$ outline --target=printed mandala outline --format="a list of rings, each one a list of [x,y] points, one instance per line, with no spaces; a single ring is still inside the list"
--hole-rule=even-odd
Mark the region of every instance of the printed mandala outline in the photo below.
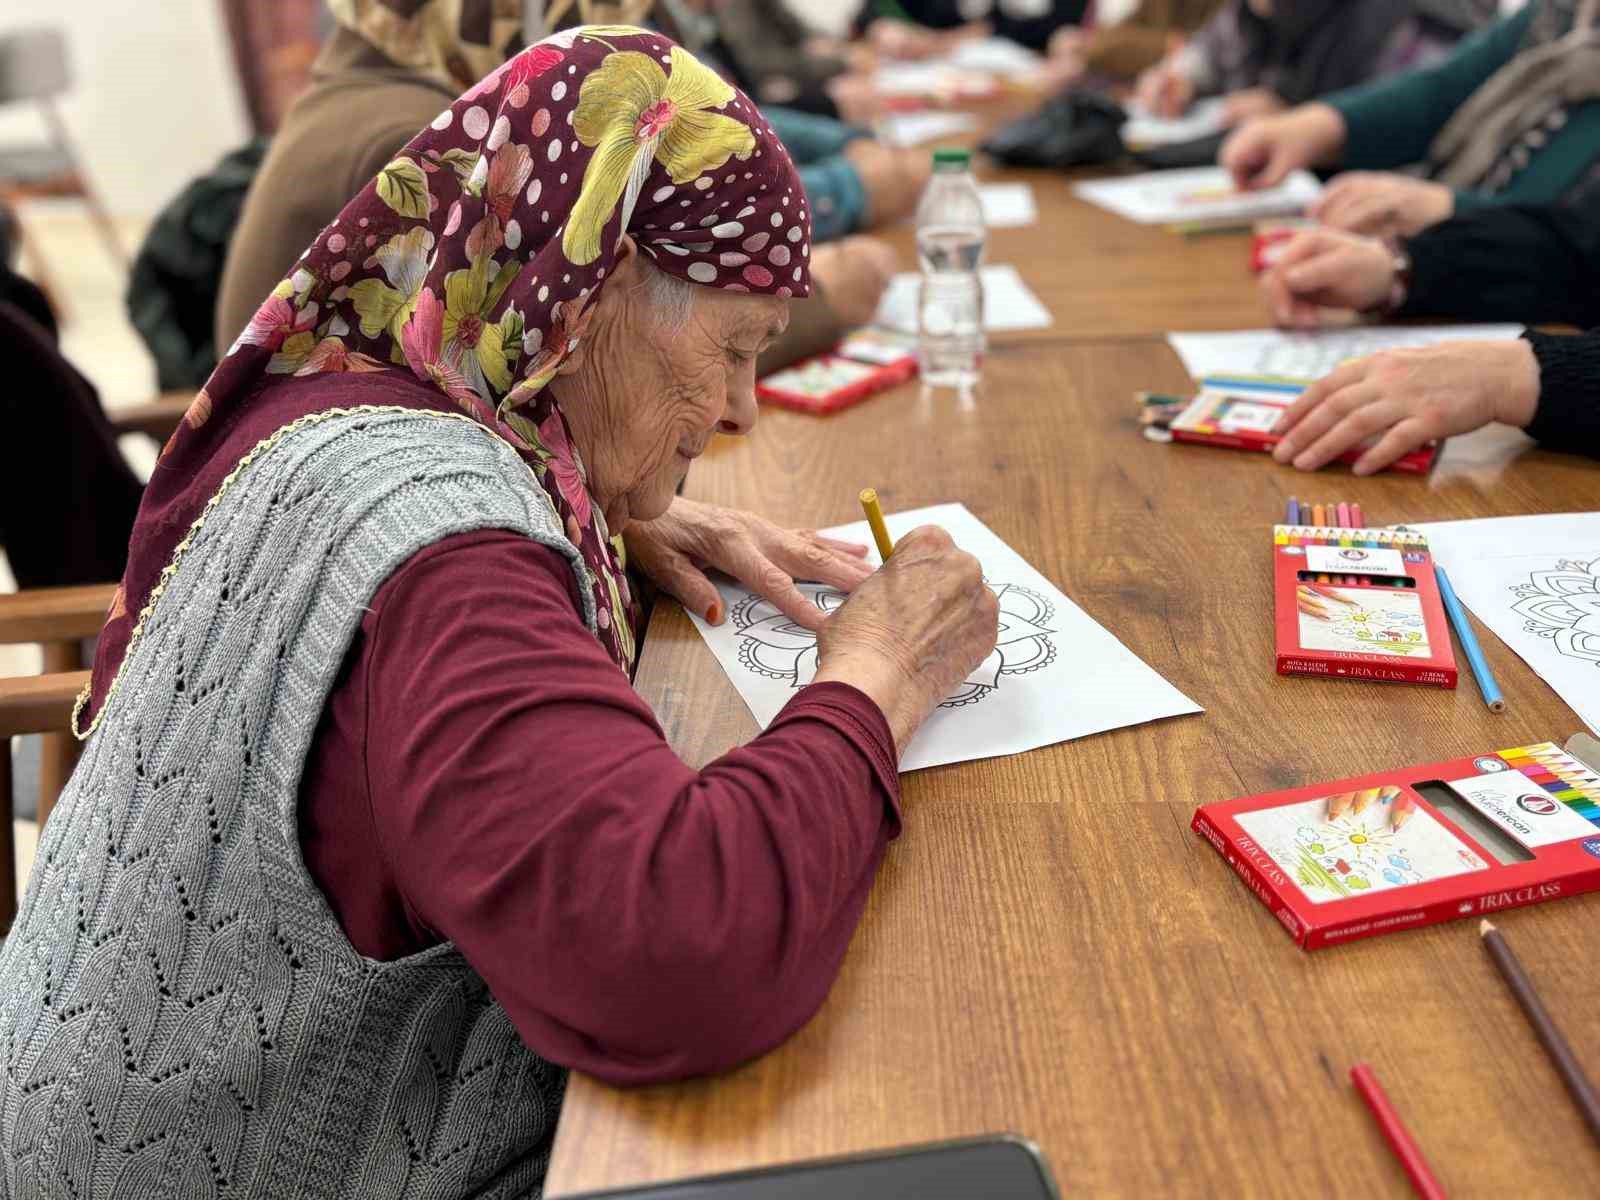
[[[1509,585],[1509,591],[1518,598],[1510,609],[1524,620],[1523,631],[1552,642],[1556,652],[1565,657],[1600,666],[1600,557],[1592,560],[1560,559],[1552,569],[1530,571],[1528,582]]]
[[[1033,673],[1051,666],[1059,655],[1053,636],[1056,607],[1045,595],[1021,585],[986,581],[1000,602],[1000,633],[996,649],[939,708],[960,709],[981,702],[999,690],[1003,678]],[[730,607],[729,621],[739,639],[737,658],[742,667],[754,674],[799,688],[815,674],[817,663],[816,635],[783,615],[770,600],[750,594]],[[824,613],[831,613],[848,598],[836,589],[802,584],[802,589]]]

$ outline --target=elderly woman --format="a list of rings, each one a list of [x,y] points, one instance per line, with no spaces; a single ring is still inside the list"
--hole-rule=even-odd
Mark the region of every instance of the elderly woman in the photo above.
[[[754,422],[753,361],[808,285],[809,224],[795,169],[751,102],[665,38],[630,27],[584,27],[530,47],[441,112],[317,238],[201,392],[150,482],[78,723],[89,736],[81,764],[45,831],[23,905],[0,957],[0,1156],[8,1195],[529,1196],[540,1187],[568,1065],[625,1084],[722,1069],[776,1045],[808,1018],[828,991],[897,817],[896,753],[940,699],[995,643],[997,608],[975,562],[933,529],[911,533],[874,575],[842,546],[673,499],[676,483],[717,432],[746,433]],[[628,680],[635,617],[616,532],[697,607],[715,607],[697,561],[751,578],[818,632],[818,674],[761,736],[696,773],[677,760]],[[826,624],[793,591],[796,572],[856,589]]]

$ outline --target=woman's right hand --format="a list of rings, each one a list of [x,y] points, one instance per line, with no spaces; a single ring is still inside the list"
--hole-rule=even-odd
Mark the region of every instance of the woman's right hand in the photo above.
[[[994,650],[998,635],[998,600],[984,581],[979,560],[956,547],[948,533],[938,527],[923,526],[901,538],[887,563],[857,587],[848,600],[824,623],[818,635],[819,668],[814,680],[846,682],[868,695],[884,712],[900,752],[931,713]]]
[[[1259,117],[1244,124],[1226,139],[1219,153],[1218,162],[1230,172],[1237,187],[1244,190],[1264,189],[1278,186],[1294,170],[1320,165],[1330,165],[1343,150],[1347,135],[1343,117],[1337,110],[1326,104],[1308,103],[1273,116]]]

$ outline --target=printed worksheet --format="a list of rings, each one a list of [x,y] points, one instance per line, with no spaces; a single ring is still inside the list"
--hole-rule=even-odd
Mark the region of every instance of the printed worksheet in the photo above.
[[[1038,296],[1030,289],[1013,266],[1001,264],[981,267],[979,273],[983,288],[984,310],[984,328],[991,332],[1013,331],[1046,328],[1053,324],[1053,318]],[[873,324],[883,328],[914,334],[918,329],[917,308],[922,276],[915,272],[906,272],[893,277],[880,302]]]
[[[1242,221],[1300,213],[1321,194],[1321,186],[1309,172],[1295,171],[1277,188],[1241,192],[1223,167],[1204,167],[1192,169],[1161,171],[1089,181],[1076,185],[1073,191],[1083,199],[1141,224],[1209,224],[1236,219]]]
[[[996,648],[945,700],[905,751],[900,768],[904,771],[1020,752],[1116,728],[1202,711],[1055,587],[960,504],[947,504],[887,516],[886,523],[895,539],[926,523],[944,527],[959,546],[978,557],[1000,604],[1000,633]],[[717,627],[690,613],[692,620],[757,720],[765,727],[817,671],[816,634],[789,620],[770,602],[729,581],[718,582],[728,617]],[[845,604],[845,595],[831,588],[803,584],[802,591],[825,613]],[[830,536],[872,543],[865,521],[825,531]]]
[[[1438,326],[1362,326],[1306,332],[1267,329],[1213,333],[1170,333],[1167,339],[1194,380],[1212,377],[1276,378],[1309,382],[1322,378],[1343,363],[1385,350],[1434,345],[1451,341],[1490,339],[1514,339],[1522,334],[1524,326],[1509,324]]]
[[[1576,711],[1592,732],[1600,735],[1600,512],[1496,518],[1417,525],[1427,535],[1434,560],[1444,567],[1459,598],[1475,617],[1507,644]]]

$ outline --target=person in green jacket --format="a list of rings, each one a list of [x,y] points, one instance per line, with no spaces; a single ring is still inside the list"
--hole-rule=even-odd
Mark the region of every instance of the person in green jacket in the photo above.
[[[1537,0],[1464,40],[1452,55],[1431,67],[1338,93],[1244,125],[1223,144],[1219,159],[1242,188],[1274,187],[1297,167],[1346,167],[1326,191],[1312,214],[1329,226],[1377,236],[1410,236],[1457,213],[1496,203],[1555,203],[1582,184],[1600,164],[1600,0]],[[1393,174],[1394,168],[1422,164],[1423,177]]]

